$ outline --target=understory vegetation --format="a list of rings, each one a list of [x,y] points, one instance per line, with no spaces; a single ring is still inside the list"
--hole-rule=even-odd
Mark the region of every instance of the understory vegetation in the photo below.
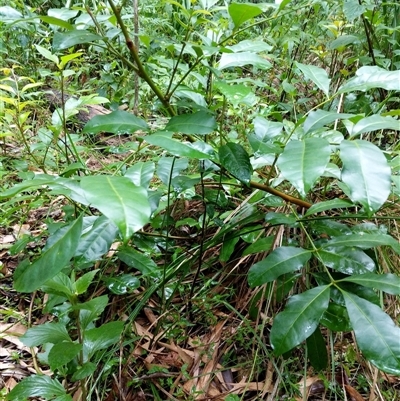
[[[0,269],[0,400],[108,401],[179,400],[341,400],[400,400],[400,276],[400,118],[400,4],[377,0],[288,0],[269,2],[217,0],[47,1],[0,0]]]

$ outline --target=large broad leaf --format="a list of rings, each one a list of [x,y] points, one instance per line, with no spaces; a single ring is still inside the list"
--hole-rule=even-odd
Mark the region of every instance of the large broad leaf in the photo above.
[[[251,165],[249,156],[245,150],[241,145],[235,143],[229,142],[219,148],[219,157],[221,165],[229,172],[238,179],[243,182],[247,184],[250,182],[251,177],[253,170]]]
[[[343,281],[347,281],[356,283],[370,288],[374,288],[385,292],[391,294],[396,295],[400,295],[400,277],[396,275],[392,274],[383,274],[365,273],[367,274],[354,275],[350,277],[346,277]]]
[[[350,135],[352,137],[365,133],[383,129],[398,130],[400,131],[400,121],[390,116],[373,115],[368,117],[363,118],[356,123],[352,128]]]
[[[318,110],[310,112],[307,117],[303,125],[305,133],[310,131],[314,131],[339,119],[343,119],[352,117],[355,115],[349,114],[339,113],[321,110],[322,109],[318,109]]]
[[[202,135],[209,134],[217,128],[217,124],[214,115],[204,111],[200,111],[193,114],[186,114],[173,117],[170,120],[167,124],[165,128],[166,131],[176,132],[185,133],[183,134]]]
[[[149,220],[151,212],[150,206],[146,189],[134,185],[129,178],[125,177],[111,176],[89,176],[81,178],[81,186],[89,203],[100,211],[107,217],[116,224],[120,231],[124,240],[128,240],[132,234],[142,228]]]
[[[55,233],[56,241],[42,253],[38,259],[30,265],[22,265],[18,266],[14,274],[15,277],[14,284],[15,289],[20,292],[32,292],[36,290],[48,280],[57,275],[60,271],[64,269],[74,255],[79,243],[82,230],[82,218],[80,217],[67,226],[61,228]]]
[[[94,354],[98,350],[106,348],[118,342],[120,338],[124,325],[124,323],[119,321],[104,324],[100,327],[84,331],[83,338],[83,349],[84,357],[88,358]]]
[[[308,262],[312,254],[310,251],[300,248],[283,246],[276,249],[263,260],[255,264],[250,268],[248,278],[249,285],[252,287],[259,286],[274,280],[283,274],[299,270]]]
[[[322,335],[321,330],[317,327],[313,334],[306,339],[308,357],[313,368],[317,370],[322,370],[326,368],[328,363],[328,357],[325,339]]]
[[[327,247],[319,250],[317,255],[324,265],[328,267],[336,270],[342,273],[351,275],[354,274],[360,274],[372,272],[376,270],[375,262],[365,253],[361,250],[356,248],[340,247]]]
[[[178,159],[174,157],[161,157],[158,162],[157,169],[157,175],[165,185],[170,185],[170,180],[179,175],[180,172],[188,167],[188,161],[186,158],[182,158]]]
[[[349,141],[344,139],[340,146],[340,157],[343,163],[342,180],[349,189],[349,195],[353,202],[359,202],[365,209],[370,214],[378,210],[386,200],[390,193],[391,183],[391,171],[386,158],[383,153],[378,147],[367,141],[361,140]]]
[[[91,133],[96,134],[102,132],[112,133],[117,134],[124,134],[126,133],[131,134],[139,130],[148,131],[148,126],[146,122],[130,113],[121,110],[117,110],[109,114],[96,116],[91,119],[85,126],[82,132],[87,133]]]
[[[351,322],[356,338],[359,347],[367,359],[381,370],[394,375],[400,375],[400,330],[389,316],[382,311],[380,307],[366,300],[348,292],[342,291]]]
[[[231,3],[228,8],[229,15],[230,15],[234,23],[235,29],[241,25],[245,22],[261,14],[263,10],[257,6],[252,4],[247,4]]]
[[[176,156],[185,157],[193,159],[209,159],[212,157],[210,155],[202,152],[194,148],[191,143],[185,143],[181,141],[172,138],[172,134],[164,133],[160,133],[147,136],[144,138],[148,143],[153,145],[158,146],[166,150],[170,153]]]
[[[224,82],[220,81],[215,84],[215,87],[224,95],[228,102],[232,104],[233,106],[237,106],[241,104],[251,107],[257,103],[258,99],[254,93],[251,87],[241,84],[236,83],[234,84],[228,84]]]
[[[280,169],[282,174],[298,191],[303,198],[308,192],[312,187],[315,182],[324,172],[330,158],[331,150],[329,143],[325,139],[319,138],[308,138],[302,141],[293,140],[289,142],[284,151],[279,157],[277,164]]]
[[[396,252],[399,252],[399,246],[398,242],[394,238],[389,235],[378,233],[380,234],[371,233],[373,234],[363,233],[354,233],[356,234],[343,235],[335,237],[331,239],[326,243],[322,244],[322,248],[328,248],[332,246],[337,247],[357,247],[363,249],[367,249],[379,246],[389,246],[393,248]]]
[[[77,249],[75,254],[76,262],[79,263],[83,263],[94,262],[100,259],[103,255],[109,251],[110,247],[117,235],[118,229],[114,223],[104,216],[99,216],[90,227],[86,229],[82,235]]]
[[[340,199],[331,199],[333,200],[319,202],[311,206],[307,211],[305,215],[306,216],[308,216],[314,214],[320,213],[327,210],[337,209],[340,208],[340,209],[345,208],[354,207],[353,203],[349,201]]]
[[[219,70],[222,70],[226,68],[235,67],[242,67],[248,65],[252,65],[261,69],[268,69],[272,67],[270,62],[264,58],[254,53],[250,52],[242,52],[240,53],[223,53],[219,61]]]
[[[149,257],[131,248],[131,247],[126,246],[119,249],[117,256],[118,258],[129,266],[138,270],[144,275],[142,276],[148,276],[159,277],[161,273],[155,262]]]
[[[366,91],[373,88],[380,88],[388,90],[400,91],[400,70],[394,71],[388,71],[382,68],[375,66],[363,66],[356,72],[356,76],[343,85],[339,89],[338,94],[354,91]]]
[[[72,401],[72,397],[66,393],[66,391],[62,384],[46,375],[34,375],[23,379],[5,398],[9,401],[24,401],[32,397],[42,397],[49,400],[57,396],[57,400]]]
[[[65,365],[71,361],[78,355],[82,348],[82,344],[70,342],[62,342],[54,345],[51,349],[48,356],[48,359],[51,370],[54,371],[59,368]]]
[[[70,338],[65,325],[59,322],[50,322],[45,324],[41,324],[28,329],[25,334],[21,337],[21,341],[27,346],[32,347],[38,346],[45,343],[50,343],[54,344],[65,341],[71,342],[71,338]]]
[[[78,44],[89,43],[98,40],[102,39],[101,36],[94,34],[89,31],[85,30],[74,30],[63,33],[59,31],[55,32],[53,39],[52,47],[54,51],[64,50],[70,47]]]
[[[285,310],[277,315],[274,320],[270,335],[271,344],[274,349],[274,353],[279,356],[295,347],[314,333],[324,312],[325,312],[328,306],[330,295],[330,286],[320,286],[290,298]]]
[[[127,169],[124,176],[129,178],[135,185],[143,187],[148,188],[151,180],[153,176],[155,169],[155,164],[150,161],[145,162],[137,162],[132,166]]]
[[[329,93],[330,79],[325,69],[311,65],[307,65],[297,62],[296,61],[296,66],[299,68],[306,78],[312,81],[318,88],[322,90],[327,97],[329,97]]]

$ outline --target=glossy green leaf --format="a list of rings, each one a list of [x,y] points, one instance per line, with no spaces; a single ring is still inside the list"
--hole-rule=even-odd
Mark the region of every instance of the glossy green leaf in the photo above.
[[[250,52],[242,52],[240,53],[223,53],[219,61],[218,69],[221,70],[232,67],[242,67],[247,65],[251,65],[261,69],[268,69],[272,67],[271,63],[267,59],[260,56],[254,53]]]
[[[64,324],[57,322],[51,322],[43,324],[29,328],[24,335],[20,338],[24,345],[29,347],[33,347],[41,345],[45,343],[50,343],[54,344],[65,341],[71,342],[71,339]]]
[[[326,266],[342,273],[351,275],[354,274],[361,274],[373,272],[376,270],[375,262],[365,253],[361,250],[356,248],[342,247],[328,247],[319,250],[317,255],[319,260]]]
[[[400,91],[400,70],[393,71],[389,71],[377,66],[364,66],[356,71],[356,76],[348,81],[339,88],[338,94],[354,91],[366,91],[375,88],[380,88],[388,90]]]
[[[199,135],[203,135],[208,134],[212,132],[217,128],[217,124],[214,116],[207,112],[203,111],[199,111],[193,114],[184,114],[172,117],[165,127],[166,131],[174,132],[178,132],[186,134]]]
[[[110,291],[115,294],[120,295],[131,293],[141,285],[139,279],[131,274],[124,274],[119,276],[109,277],[105,277],[103,280]]]
[[[353,282],[367,287],[377,289],[393,295],[400,295],[400,277],[394,274],[383,274],[365,273],[367,274],[354,275],[350,277],[346,277],[343,281]]]
[[[57,240],[49,247],[47,247],[37,260],[28,266],[19,265],[14,273],[15,277],[14,284],[15,289],[20,292],[32,292],[36,290],[48,280],[52,278],[65,268],[75,253],[79,243],[82,229],[82,217],[80,217],[68,225],[63,227],[56,232]],[[48,241],[52,241],[50,236]]]
[[[291,297],[285,309],[275,317],[270,335],[270,339],[275,355],[279,356],[295,347],[308,338],[316,329],[323,314],[328,306],[330,295],[330,286],[318,286],[301,294]]]
[[[325,126],[339,119],[344,119],[349,118],[354,116],[352,114],[348,114],[332,112],[319,109],[318,110],[310,112],[307,117],[303,125],[305,133],[316,130]]]
[[[188,159],[184,158],[179,158],[163,156],[163,157],[159,158],[156,171],[158,176],[165,185],[170,185],[170,180],[179,175],[180,172],[188,167]]]
[[[293,226],[297,223],[298,217],[293,213],[284,213],[272,212],[268,212],[265,217],[265,221],[269,223],[271,225],[284,225]]]
[[[368,117],[363,118],[356,123],[352,128],[350,134],[351,138],[364,133],[371,132],[378,130],[393,130],[400,131],[400,121],[397,119],[390,116],[383,116],[375,114]]]
[[[151,258],[144,254],[137,251],[130,247],[126,246],[120,248],[117,254],[118,258],[129,266],[138,270],[145,276],[150,276],[157,277],[161,274],[155,262]]]
[[[143,187],[148,188],[151,180],[153,177],[155,169],[155,166],[153,162],[148,161],[146,162],[137,162],[132,166],[127,169],[124,176],[130,179],[135,185]]]
[[[117,110],[108,114],[96,116],[89,120],[82,131],[84,133],[88,133],[95,134],[103,132],[118,134],[132,134],[139,130],[144,131],[148,131],[148,126],[146,122],[132,114],[122,110]]]
[[[326,368],[328,363],[328,357],[325,340],[322,335],[321,331],[318,326],[317,328],[306,340],[308,357],[313,368],[318,371],[322,370]]]
[[[312,65],[307,65],[297,62],[296,61],[296,66],[299,68],[306,78],[312,81],[318,88],[322,90],[327,97],[329,97],[329,88],[331,79],[329,78],[327,73],[325,69]]]
[[[54,371],[59,368],[65,365],[74,359],[78,355],[82,348],[82,344],[70,342],[61,342],[54,345],[49,352],[48,359],[51,370]]]
[[[119,340],[125,323],[118,321],[106,323],[97,328],[92,329],[84,331],[83,338],[83,349],[85,357],[89,357],[93,355],[98,350],[107,348],[112,345],[116,344]]]
[[[323,212],[327,210],[337,209],[341,209],[345,208],[354,207],[353,203],[346,200],[338,199],[331,199],[333,200],[318,202],[311,206],[307,211],[305,215],[306,216]]]
[[[67,275],[62,272],[60,272],[51,279],[46,281],[44,285],[41,286],[41,290],[49,294],[53,294],[69,298],[75,295],[76,290],[74,284],[71,279]]]
[[[172,138],[172,133],[171,135],[165,134],[159,134],[150,135],[144,138],[148,143],[162,148],[166,150],[170,153],[175,156],[186,157],[192,159],[209,159],[212,157],[208,154],[200,151],[194,148],[190,142],[186,143]]]
[[[149,221],[151,212],[147,191],[143,188],[134,185],[129,178],[107,175],[101,176],[87,176],[82,178],[81,183],[81,187],[84,191],[85,196],[92,206],[96,208],[117,225],[120,231],[124,240],[128,240],[132,234],[142,228]]]
[[[98,35],[94,34],[87,30],[80,29],[78,30],[73,30],[66,32],[56,31],[54,34],[52,45],[53,50],[56,51],[63,50],[78,44],[90,43],[102,39],[102,37]]]
[[[362,232],[353,234],[338,236],[331,239],[327,243],[322,244],[322,248],[328,248],[333,246],[338,247],[357,247],[361,249],[367,249],[379,246],[389,246],[393,248],[398,253],[398,242],[394,238],[389,235],[380,233],[378,234],[367,234]]]
[[[74,373],[71,380],[74,382],[84,379],[90,376],[95,372],[98,367],[95,363],[91,362],[86,362],[79,366],[78,366],[77,370]]]
[[[241,84],[233,83],[235,84],[229,84],[221,81],[216,83],[215,86],[222,94],[226,99],[226,100],[234,106],[241,104],[251,107],[255,105],[258,99],[254,93],[251,87]]]
[[[47,49],[39,45],[36,44],[34,45],[36,49],[42,56],[51,61],[55,64],[58,65],[59,63],[59,58],[54,54],[53,54]]]
[[[264,11],[256,5],[246,3],[242,4],[238,3],[231,3],[228,7],[228,11],[231,18],[234,23],[235,28],[237,28],[245,22],[261,14]]]
[[[51,16],[46,16],[42,15],[38,17],[44,22],[50,25],[58,26],[68,30],[71,31],[74,29],[74,26],[71,24],[61,19]]]
[[[376,146],[368,141],[360,140],[351,141],[345,140],[340,143],[340,157],[343,163],[342,176],[342,180],[349,189],[351,198],[353,202],[358,202],[366,209],[367,213],[371,214],[379,209],[386,200],[390,193],[391,181],[391,171],[386,158],[381,150]]]
[[[25,180],[0,193],[0,200],[6,199],[14,196],[21,192],[28,190],[35,190],[43,186],[47,186],[56,182],[58,177],[45,174],[37,174],[33,179]]]
[[[276,249],[264,259],[262,261],[258,262],[251,267],[249,271],[248,278],[249,285],[252,287],[258,286],[274,280],[283,274],[299,270],[306,264],[311,257],[312,253],[310,251],[300,248],[283,246]]]
[[[303,198],[308,192],[316,181],[324,172],[330,158],[331,150],[329,143],[325,139],[319,138],[308,138],[303,141],[293,140],[288,143],[283,153],[279,156],[277,165],[280,169],[282,174],[298,191]]]
[[[237,244],[241,237],[237,236],[233,236],[229,238],[229,235],[228,238],[224,239],[221,250],[219,256],[219,260],[222,262],[227,262],[230,258],[235,249],[236,244]]]
[[[81,276],[75,283],[76,294],[80,295],[81,294],[85,293],[92,282],[99,269],[95,269],[88,272]]]
[[[72,307],[73,310],[79,311],[79,317],[81,328],[84,330],[96,320],[97,320],[99,316],[103,313],[108,304],[108,298],[107,294],[102,296],[96,297],[86,302],[77,304]]]
[[[74,256],[76,263],[87,263],[94,262],[101,259],[102,256],[109,251],[111,245],[116,238],[118,233],[118,227],[110,220],[104,216],[99,216],[90,227],[84,230],[79,242],[79,244]]]
[[[326,327],[333,331],[340,332],[344,332],[352,330],[347,311],[347,309],[343,306],[333,302],[330,302],[328,308],[324,313],[320,321],[321,324]]]
[[[251,165],[249,156],[244,148],[240,145],[236,143],[230,142],[224,145],[219,148],[219,157],[221,165],[230,173],[235,177],[241,181],[247,184],[250,182],[251,177],[253,170]]]
[[[25,401],[29,398],[34,397],[42,397],[48,400],[54,399],[54,397],[63,397],[64,395],[63,401],[72,401],[72,397],[66,393],[66,391],[62,384],[46,375],[32,375],[25,378],[15,387],[11,391],[6,397],[6,400],[11,401]]]
[[[266,237],[260,238],[250,245],[243,251],[242,256],[244,256],[257,253],[269,251],[272,246],[275,236],[270,236]]]
[[[396,375],[400,375],[400,329],[387,314],[382,311],[380,307],[370,302],[351,293],[343,291],[343,295],[345,300],[350,319],[356,338],[358,346],[368,360],[381,370],[388,373]]]

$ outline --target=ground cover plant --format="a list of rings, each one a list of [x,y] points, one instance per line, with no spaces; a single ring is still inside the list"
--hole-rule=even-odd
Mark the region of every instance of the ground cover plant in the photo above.
[[[0,81],[1,127],[0,257],[1,261],[1,394],[3,400],[214,400],[395,400],[399,398],[400,351],[398,311],[400,251],[398,223],[399,217],[400,48],[397,3],[374,1],[290,1],[255,3],[211,0],[134,2],[0,2],[2,64]]]

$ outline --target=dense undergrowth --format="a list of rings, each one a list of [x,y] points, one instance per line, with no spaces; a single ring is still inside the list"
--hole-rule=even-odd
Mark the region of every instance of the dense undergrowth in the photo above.
[[[136,2],[15,2],[0,3],[0,39],[3,62],[0,81],[1,163],[0,219],[1,309],[0,399],[22,401],[32,397],[45,400],[338,400],[398,400],[400,393],[399,269],[400,115],[400,5],[378,1],[288,1],[273,3],[249,3],[213,0]]]

